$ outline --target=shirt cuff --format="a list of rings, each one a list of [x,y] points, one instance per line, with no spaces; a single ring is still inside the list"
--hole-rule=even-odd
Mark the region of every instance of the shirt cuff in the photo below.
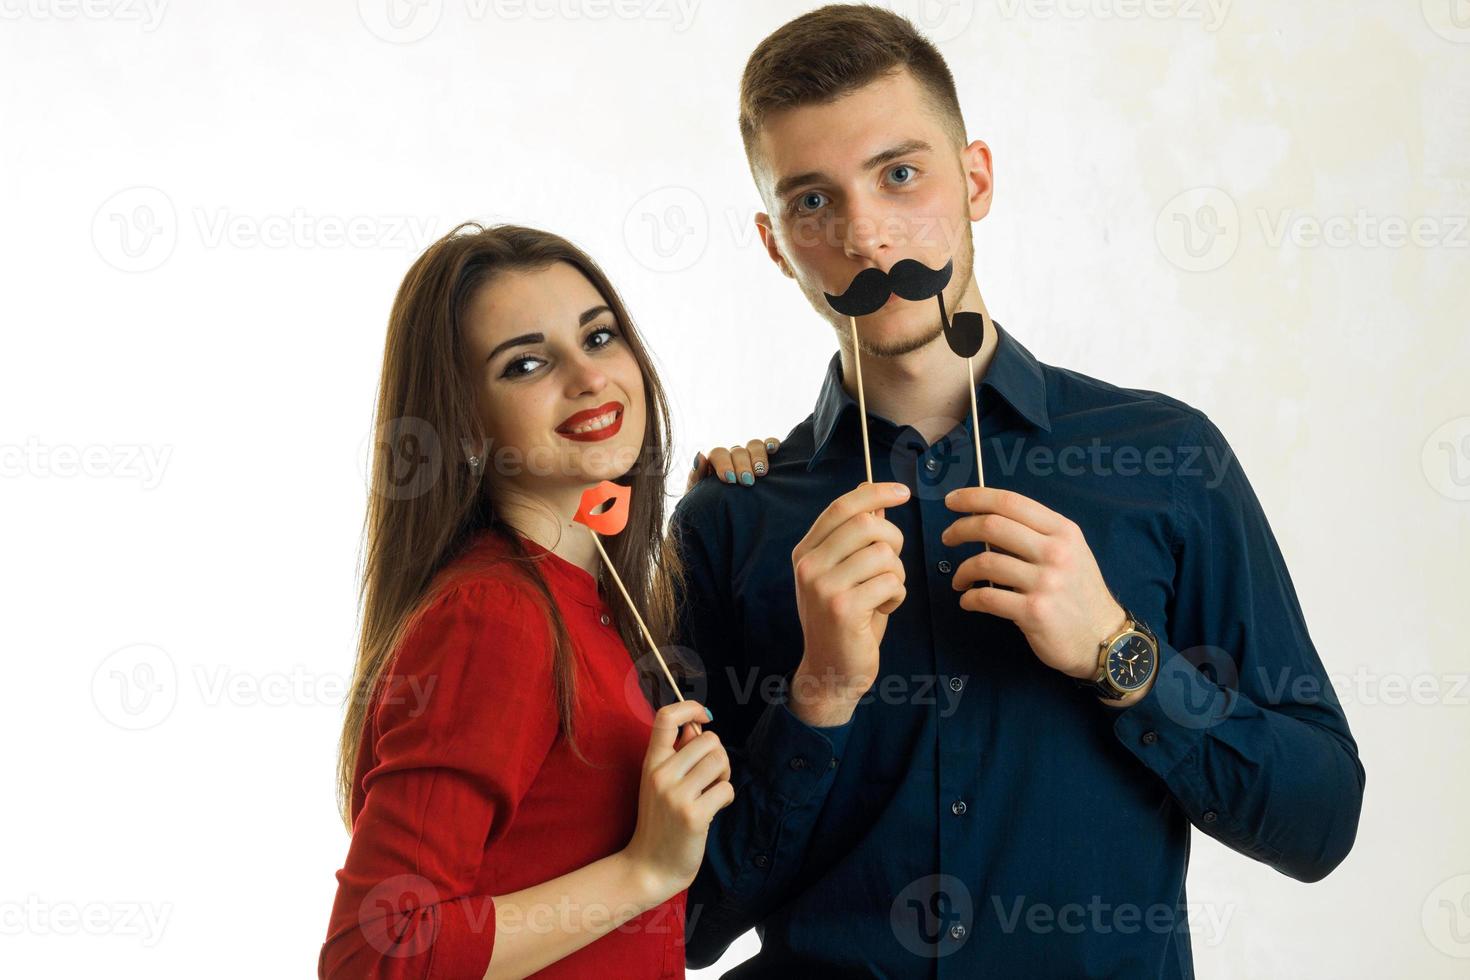
[[[1148,692],[1140,700],[1119,712],[1113,726],[1114,733],[1131,752],[1158,775],[1164,777],[1199,748],[1210,728],[1226,719],[1231,714],[1232,692],[1217,684],[1166,643],[1160,641],[1158,674]]]
[[[853,725],[853,717],[840,726],[816,727],[807,724],[793,714],[788,706],[789,675],[783,675],[775,695],[752,731],[746,746],[747,759],[753,773],[757,774],[769,791],[798,807],[830,787]]]
[[[470,977],[483,977],[488,970],[496,936],[496,919],[493,899],[487,895],[447,902],[438,906],[441,913],[437,933],[432,937],[433,953],[427,977],[431,980],[459,980]]]

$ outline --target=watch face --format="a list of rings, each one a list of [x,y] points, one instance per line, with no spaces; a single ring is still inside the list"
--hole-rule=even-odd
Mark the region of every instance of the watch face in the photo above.
[[[1108,674],[1115,685],[1124,690],[1133,690],[1145,685],[1154,669],[1154,652],[1142,635],[1135,633],[1123,638],[1110,649],[1107,661]]]

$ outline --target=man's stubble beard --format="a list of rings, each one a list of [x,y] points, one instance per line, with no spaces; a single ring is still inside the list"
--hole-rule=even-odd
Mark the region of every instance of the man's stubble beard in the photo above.
[[[874,344],[859,334],[859,348],[862,356],[890,358],[903,356],[926,347],[937,340],[944,333],[944,326],[940,319],[937,299],[927,299],[932,317],[931,325],[918,336],[900,339],[890,344]],[[833,328],[840,347],[846,351],[851,347],[852,329],[848,318],[839,314],[827,303],[823,288],[797,276],[798,287],[811,305]],[[973,265],[973,232],[967,223],[959,252],[954,258],[955,273],[945,291],[945,310],[952,315],[955,310],[955,301],[967,286]]]

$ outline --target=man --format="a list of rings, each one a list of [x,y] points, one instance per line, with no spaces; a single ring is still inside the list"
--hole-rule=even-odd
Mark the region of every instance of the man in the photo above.
[[[672,527],[689,575],[681,640],[703,663],[709,706],[733,758],[736,802],[718,816],[687,908],[687,963],[707,967],[747,928],[758,929],[761,953],[726,976],[1192,977],[1185,885],[1191,826],[1304,883],[1322,879],[1346,857],[1355,837],[1365,779],[1356,746],[1306,628],[1283,558],[1251,487],[1223,435],[1202,412],[1164,394],[1123,388],[1036,361],[1007,328],[995,325],[975,359],[986,488],[978,488],[964,363],[946,345],[937,302],[896,299],[857,321],[874,483],[867,483],[850,326],[827,305],[859,272],[913,257],[933,270],[954,259],[945,309],[981,311],[969,225],[987,215],[993,192],[991,150],[966,136],[951,76],[939,53],[903,19],[878,7],[830,5],[789,22],[757,46],[742,76],[740,123],[752,172],[767,210],[755,219],[771,259],[833,326],[839,344],[812,415],[794,429],[753,488],[700,483],[678,505]]]

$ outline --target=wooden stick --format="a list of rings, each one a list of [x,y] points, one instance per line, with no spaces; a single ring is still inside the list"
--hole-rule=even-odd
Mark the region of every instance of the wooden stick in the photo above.
[[[859,400],[861,425],[867,480],[870,484],[874,482],[871,458],[861,366],[861,357],[855,317],[849,317],[851,328],[851,335],[854,351],[854,359]]]
[[[966,370],[969,387],[970,403],[972,414],[973,438],[977,466],[978,484],[981,488],[985,487],[980,434],[980,421],[978,413],[976,388],[973,373],[973,357],[966,359]]]
[[[679,701],[685,700],[656,643],[608,556],[597,533],[587,528],[605,565],[614,580],[638,623],[649,646],[657,660]]]
[[[969,390],[972,419],[973,439],[977,470],[978,487],[985,488],[981,444],[981,431],[973,369],[973,357],[968,357],[966,361],[966,371]],[[993,584],[987,579],[972,587],[989,587]],[[989,541],[982,541],[982,551],[987,552],[991,551]]]

